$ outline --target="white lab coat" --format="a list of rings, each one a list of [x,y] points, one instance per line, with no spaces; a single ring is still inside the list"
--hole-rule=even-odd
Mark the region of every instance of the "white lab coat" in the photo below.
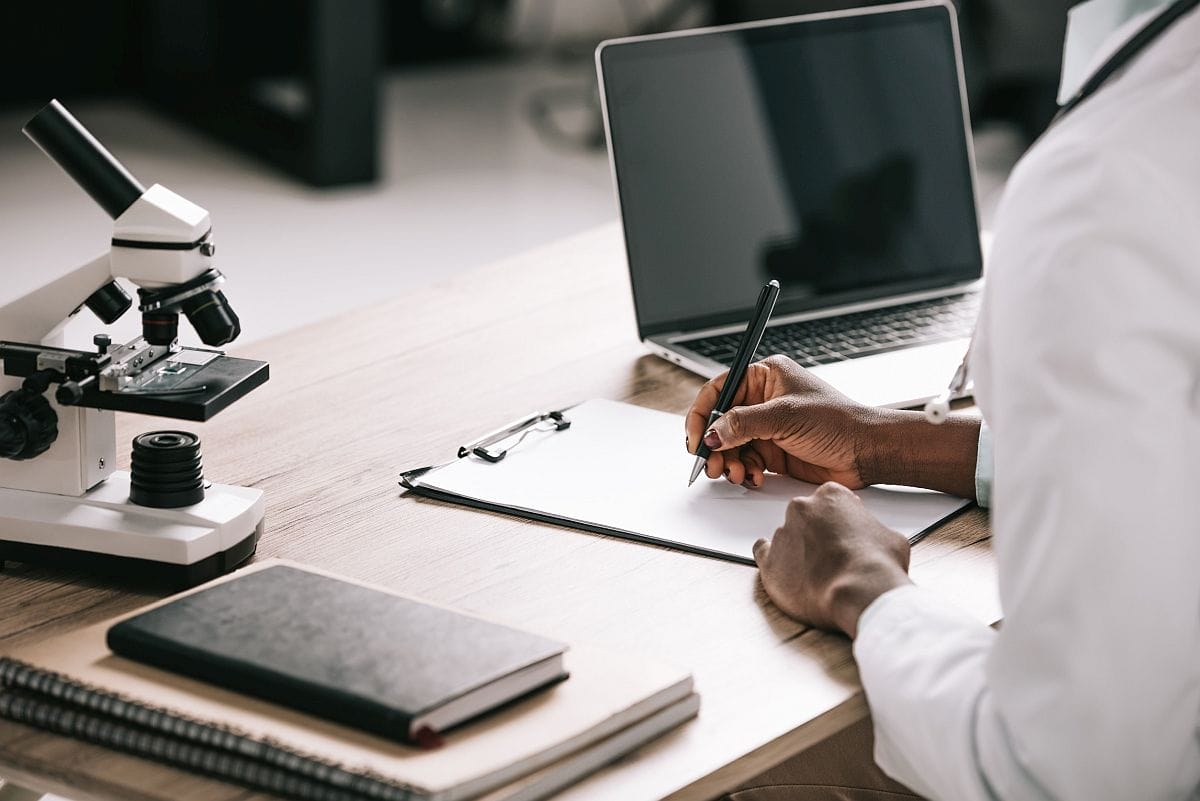
[[[996,633],[924,589],[903,587],[881,596],[863,615],[854,649],[875,723],[877,760],[887,772],[925,796],[956,801],[1038,799],[1101,801],[1200,798],[1200,12],[1193,11],[1042,138],[1016,167],[1000,208],[973,361],[976,397],[991,427],[994,464],[992,524],[1005,622]]]

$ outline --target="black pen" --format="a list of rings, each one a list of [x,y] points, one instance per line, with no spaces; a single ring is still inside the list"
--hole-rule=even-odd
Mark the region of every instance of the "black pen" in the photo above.
[[[747,370],[760,344],[770,317],[780,293],[780,283],[776,280],[771,280],[762,289],[755,309],[742,339],[714,408],[706,425],[705,432],[730,408]],[[696,459],[688,484],[689,488],[704,468],[707,459],[711,452],[701,439],[696,454]]]

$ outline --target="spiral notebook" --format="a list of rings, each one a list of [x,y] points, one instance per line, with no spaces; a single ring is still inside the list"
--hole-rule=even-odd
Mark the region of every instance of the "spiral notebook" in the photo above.
[[[697,715],[699,703],[689,672],[644,659],[573,645],[564,658],[572,678],[447,733],[442,748],[424,750],[116,656],[105,646],[105,634],[114,623],[145,611],[25,646],[0,656],[0,717],[283,797],[313,801],[459,801],[487,793],[489,801],[532,801],[562,788]],[[234,577],[287,562],[268,560],[236,572]],[[147,606],[152,610],[174,599]],[[328,575],[311,567],[294,567]]]
[[[753,565],[752,546],[759,537],[768,537],[783,523],[786,506],[793,497],[809,495],[817,486],[780,475],[768,475],[764,486],[754,490],[702,478],[689,488],[686,483],[694,459],[683,447],[683,419],[679,416],[615,401],[594,399],[565,410],[534,415],[460,448],[457,459],[443,466],[410,471],[401,475],[401,484],[417,495]],[[856,492],[873,515],[914,542],[971,502],[941,493],[904,487],[874,486]]]

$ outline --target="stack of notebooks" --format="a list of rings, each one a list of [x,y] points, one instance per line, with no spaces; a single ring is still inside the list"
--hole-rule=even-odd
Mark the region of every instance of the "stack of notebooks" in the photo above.
[[[273,559],[113,621],[37,643],[0,657],[0,717],[285,797],[319,801],[456,801],[487,795],[489,800],[541,799],[695,716],[699,703],[688,672],[623,655],[564,645],[548,639]]]

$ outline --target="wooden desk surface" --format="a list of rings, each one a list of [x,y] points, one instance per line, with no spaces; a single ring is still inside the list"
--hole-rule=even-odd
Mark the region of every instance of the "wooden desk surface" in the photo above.
[[[591,642],[692,668],[702,700],[701,717],[562,794],[564,799],[710,799],[865,715],[848,640],[806,629],[781,615],[767,602],[753,568],[403,496],[395,481],[399,470],[447,460],[459,444],[535,409],[556,408],[593,397],[620,399],[676,413],[685,411],[701,380],[646,353],[637,342],[619,229],[612,224],[363,311],[355,312],[244,348],[244,355],[271,361],[271,382],[209,423],[192,427],[202,436],[206,476],[213,480],[262,488],[267,494],[267,528],[257,555],[293,558],[573,642]],[[77,799],[251,799],[249,792],[6,722],[0,724],[0,777]],[[150,599],[82,576],[11,563],[0,576],[0,648],[102,620]],[[912,574],[990,624],[1000,616],[985,516],[972,509],[915,547]],[[171,421],[125,415],[118,419],[121,442],[142,431],[172,426]],[[630,470],[637,470],[636,449],[630,445]],[[236,274],[229,294],[236,305]]]

